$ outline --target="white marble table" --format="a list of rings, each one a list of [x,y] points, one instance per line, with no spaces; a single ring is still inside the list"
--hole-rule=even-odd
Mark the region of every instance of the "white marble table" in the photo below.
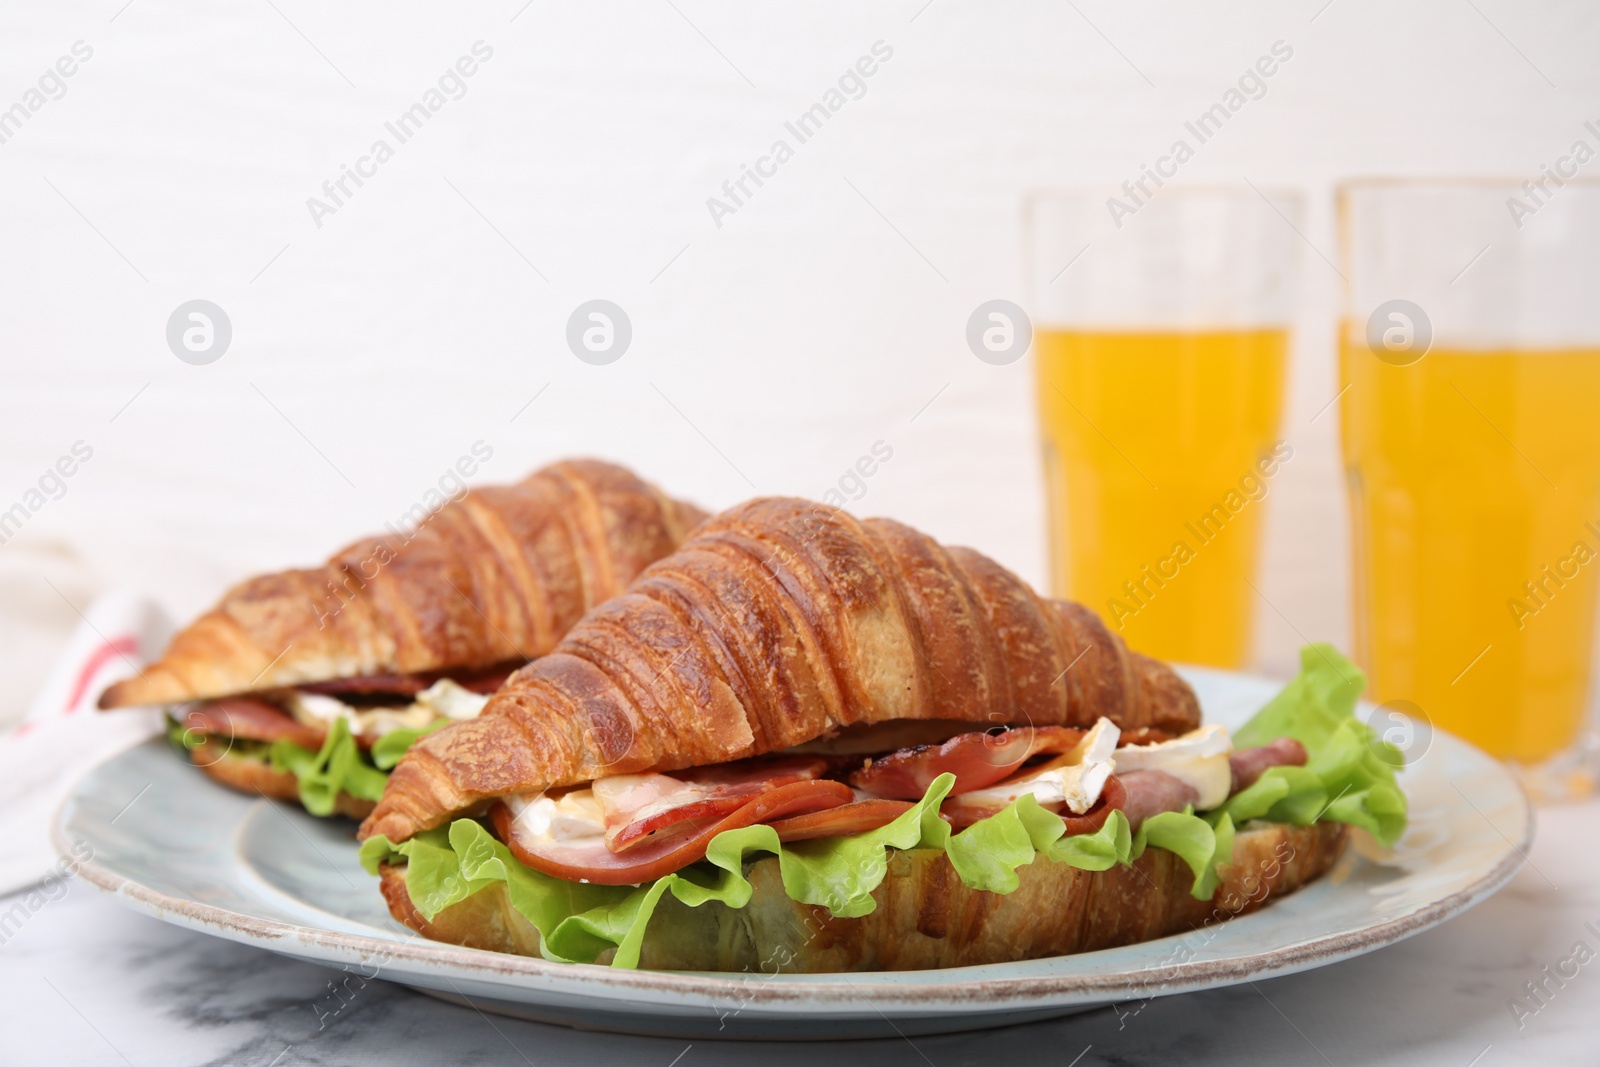
[[[333,1014],[329,971],[173,927],[132,912],[85,884],[75,882],[16,929],[0,929],[0,1064],[269,1065],[381,1063],[388,1067],[428,1064],[562,1064],[691,1067],[707,1064],[853,1063],[1070,1065],[1129,1064],[1389,1064],[1487,1067],[1521,1063],[1594,1065],[1600,1053],[1600,801],[1544,811],[1530,863],[1500,895],[1447,925],[1363,958],[1272,981],[1151,1002],[1135,1014],[1106,1009],[1050,1022],[961,1035],[839,1044],[694,1043],[581,1032],[481,1014],[375,981]],[[1597,955],[1562,984],[1549,978],[1581,941]],[[1524,983],[1544,981],[1546,1003],[1530,1000]],[[1518,997],[1526,1007],[1520,1021],[1510,1005]],[[18,901],[0,898],[0,917]]]

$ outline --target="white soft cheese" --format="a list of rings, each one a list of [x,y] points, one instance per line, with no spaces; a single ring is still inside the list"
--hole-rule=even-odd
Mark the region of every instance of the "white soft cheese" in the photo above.
[[[513,796],[506,798],[518,835],[533,841],[557,841],[567,843],[603,843],[604,829],[600,804],[590,788],[568,791],[558,799],[541,793],[530,796]]]
[[[416,704],[432,709],[438,716],[463,721],[478,717],[490,699],[488,695],[476,693],[466,689],[448,678],[441,678],[416,696]]]
[[[1169,741],[1147,745],[1123,747],[1115,753],[1116,770],[1121,774],[1145,769],[1165,772],[1194,788],[1199,795],[1196,810],[1209,810],[1227,801],[1231,787],[1229,756],[1232,751],[1231,738],[1226,728],[1219,724],[1209,724]]]
[[[1037,770],[1020,775],[994,786],[961,794],[960,801],[1003,806],[1026,794],[1032,794],[1041,805],[1062,804],[1076,814],[1083,814],[1098,800],[1104,785],[1116,768],[1115,753],[1121,730],[1109,720],[1101,717],[1074,749]]]
[[[715,786],[706,786],[654,773],[607,776],[596,780],[592,787],[603,812],[614,823],[626,823],[644,819],[701,798],[714,790]]]
[[[377,738],[400,728],[423,729],[441,717],[459,721],[476,718],[490,698],[469,691],[449,679],[440,679],[418,694],[413,702],[403,707],[355,707],[329,695],[292,691],[286,699],[286,705],[297,720],[312,726],[326,727],[339,718],[346,719],[353,733]]]

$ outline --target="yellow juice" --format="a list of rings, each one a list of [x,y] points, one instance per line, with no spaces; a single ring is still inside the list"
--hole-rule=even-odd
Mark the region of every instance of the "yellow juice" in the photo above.
[[[1358,658],[1369,672],[1374,699],[1412,701],[1436,724],[1501,757],[1534,764],[1572,744],[1580,727],[1589,690],[1600,551],[1600,349],[1467,352],[1435,349],[1410,366],[1386,366],[1348,328],[1341,354],[1343,447],[1352,506]]]
[[[1281,329],[1188,332],[1040,331],[1036,336],[1037,384],[1050,513],[1053,593],[1092,606],[1133,648],[1165,659],[1229,667],[1243,666],[1249,650],[1255,593],[1251,590],[1265,496],[1290,450],[1276,441],[1284,389],[1287,334]]]

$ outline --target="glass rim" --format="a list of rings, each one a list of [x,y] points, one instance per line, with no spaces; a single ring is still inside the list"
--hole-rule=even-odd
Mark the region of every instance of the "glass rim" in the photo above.
[[[1364,193],[1379,195],[1412,192],[1444,194],[1455,193],[1519,197],[1527,194],[1526,186],[1538,179],[1488,175],[1429,176],[1425,175],[1359,175],[1339,180],[1334,186],[1335,235],[1339,265],[1346,270],[1352,269],[1358,232],[1365,232],[1352,198]],[[1580,197],[1600,192],[1600,177],[1594,176],[1566,178],[1555,176],[1559,183],[1556,190],[1546,190],[1547,199],[1568,186],[1577,186]]]

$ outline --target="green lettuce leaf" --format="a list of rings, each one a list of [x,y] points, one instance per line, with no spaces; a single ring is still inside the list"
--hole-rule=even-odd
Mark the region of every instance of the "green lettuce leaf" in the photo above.
[[[387,774],[417,739],[448,724],[452,720],[441,718],[423,729],[401,728],[384,735],[372,747],[369,759],[356,744],[345,719],[335,720],[318,752],[283,739],[272,743],[235,739],[228,740],[226,757],[265,759],[275,770],[293,773],[298,781],[302,803],[315,815],[330,815],[340,790],[360,798],[375,801],[380,798],[387,779]],[[165,732],[170,743],[186,752],[195,750],[212,737],[168,715]]]
[[[970,888],[1008,894],[1020,885],[1016,868],[1031,863],[1040,852],[1050,860],[1086,870],[1104,870],[1118,864],[1131,862],[1131,837],[1128,821],[1121,811],[1113,811],[1099,832],[1063,837],[1066,826],[1060,817],[1042,808],[1032,795],[1024,795],[995,815],[979,821],[951,838],[945,851],[963,883]]]
[[[1224,812],[1214,823],[1195,815],[1191,808],[1181,812],[1162,812],[1146,819],[1133,839],[1130,851],[1130,860],[1137,860],[1148,846],[1162,848],[1177,854],[1195,875],[1190,894],[1197,899],[1210,900],[1221,880],[1216,868],[1232,859],[1235,831],[1232,819]]]
[[[375,801],[381,798],[388,776],[364,760],[345,719],[335,718],[319,751],[314,752],[286,740],[274,741],[267,756],[274,770],[292,772],[298,780],[299,796],[306,809],[314,815],[325,816],[333,814],[337,796],[342,790],[357,798]]]
[[[166,718],[166,736],[169,743],[178,748],[182,749],[186,752],[192,751],[205,743],[205,735],[184,726],[182,722],[168,714]]]
[[[798,902],[825,907],[836,917],[860,917],[876,909],[872,894],[887,874],[887,849],[942,848],[950,838],[948,826],[938,815],[939,806],[955,783],[954,775],[942,774],[932,783],[922,799],[890,823],[878,829],[846,837],[816,839],[784,845],[769,825],[755,825],[718,834],[709,844],[705,864],[665,876],[639,892],[638,902],[628,901],[606,913],[605,919],[631,923],[618,942],[612,966],[637,967],[646,927],[660,899],[667,891],[684,904],[695,908],[713,900],[738,910],[748,903],[754,890],[742,871],[751,852],[776,855],[786,895]]]
[[[1257,782],[1229,799],[1211,818],[1229,817],[1236,826],[1253,817],[1305,826],[1324,818],[1367,829],[1385,847],[1394,844],[1406,828],[1406,801],[1395,780],[1396,769],[1404,764],[1400,753],[1355,716],[1356,702],[1365,685],[1365,674],[1330,645],[1311,645],[1301,650],[1301,673],[1234,735],[1236,748],[1259,746],[1283,736],[1298,738],[1308,751],[1306,767],[1277,767],[1267,770]]]
[[[695,883],[674,887],[674,896],[693,907],[713,898],[741,908],[753,891],[741,872],[747,853],[764,852],[778,856],[783,884],[790,898],[803,903],[827,907],[837,917],[857,917],[871,913],[876,904],[871,895],[887,874],[887,849],[943,848],[950,837],[948,825],[939,817],[939,806],[956,783],[953,774],[939,774],[921,800],[884,827],[846,837],[825,838],[782,845],[771,826],[757,825],[720,833],[708,847],[707,861],[724,872],[730,883],[729,896],[705,896],[710,890]]]
[[[386,733],[374,743],[370,750],[370,756],[373,763],[379,770],[388,771],[394,767],[409,748],[421,737],[431,733],[449,724],[452,720],[445,718],[440,718],[424,728],[399,728]]]
[[[265,759],[269,746],[268,742],[245,739],[220,737],[186,725],[169,714],[166,718],[166,735],[168,742],[187,755],[211,741],[223,742],[224,753],[220,758],[255,759]]]
[[[434,828],[396,845],[381,835],[367,840],[360,849],[360,861],[369,873],[376,874],[381,864],[405,858],[407,889],[418,912],[426,919],[496,883],[504,883],[511,905],[539,930],[544,954],[552,960],[590,962],[603,951],[619,943],[633,923],[627,914],[617,914],[617,909],[645,893],[634,886],[614,887],[568,882],[526,867],[514,858],[507,847],[475,821],[460,818],[447,827]]]

